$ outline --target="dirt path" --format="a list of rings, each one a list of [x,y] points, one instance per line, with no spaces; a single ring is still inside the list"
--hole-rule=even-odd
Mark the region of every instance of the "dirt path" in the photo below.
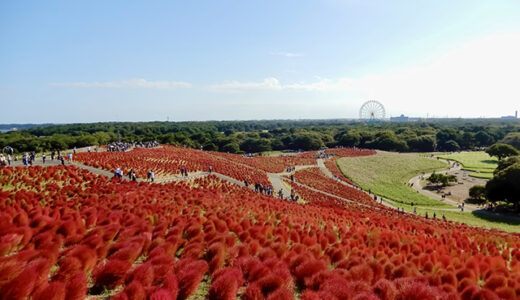
[[[433,173],[427,173],[429,174],[419,175],[414,177],[409,180],[408,183],[413,189],[426,196],[433,199],[452,205],[457,208],[453,211],[462,211],[458,208],[463,202],[459,199],[454,199],[449,196],[442,198],[442,195],[427,189],[425,185],[423,185],[423,179],[428,177]],[[450,162],[446,161],[451,167],[448,169],[437,172],[438,173],[454,175],[459,179],[459,176],[457,176],[462,169],[462,165],[458,164],[452,168]],[[474,205],[468,204],[464,204],[464,211],[471,212],[482,209],[483,208]],[[464,186],[465,189],[470,189],[464,185]]]
[[[348,187],[363,191],[364,192],[368,195],[373,198],[373,195],[372,195],[356,186],[350,184],[344,181],[337,178],[333,174],[330,170],[326,167],[322,158],[318,158],[320,159],[317,159],[317,164],[322,172],[328,177],[335,180],[335,181]],[[387,207],[394,209],[397,207],[391,204],[391,201],[383,197],[377,195],[378,199],[382,199],[383,200],[378,202]]]
[[[273,188],[274,194],[279,196],[280,197],[286,198],[290,196],[291,192],[291,188],[283,181],[282,176],[285,173],[267,173],[268,178]],[[279,191],[282,191],[282,195],[279,194]]]

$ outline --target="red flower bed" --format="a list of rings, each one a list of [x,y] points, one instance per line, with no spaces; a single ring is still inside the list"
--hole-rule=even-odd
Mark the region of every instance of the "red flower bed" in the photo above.
[[[259,183],[265,186],[270,185],[265,172],[254,167],[221,157],[216,156],[211,152],[179,147],[169,146],[164,146],[160,148],[137,148],[131,151],[125,152],[119,152],[79,153],[75,156],[75,160],[83,163],[89,166],[100,168],[110,171],[115,171],[116,168],[120,168],[127,173],[131,168],[136,174],[138,178],[146,178],[148,170],[154,170],[156,180],[165,177],[180,176],[181,168],[184,168],[189,174],[202,171],[206,173],[211,165],[214,171],[241,181],[247,180],[250,184]]]
[[[332,148],[330,149],[326,149],[324,153],[329,154],[340,157],[353,157],[364,156],[375,155],[377,151],[364,149],[350,148]]]
[[[346,185],[324,175],[319,168],[308,168],[295,172],[295,181],[313,188],[344,198],[360,203],[362,203],[373,206],[381,206],[368,195],[362,191]]]
[[[328,170],[339,179],[347,183],[352,185],[353,183],[349,178],[345,177],[345,176],[339,169],[337,165],[337,159],[336,159],[332,158],[334,159],[329,159],[324,161],[324,163]]]
[[[520,235],[400,214],[382,207],[362,205],[358,202],[347,202],[298,186],[294,187],[307,203],[303,205],[281,200],[224,182],[212,176],[187,182],[156,184],[114,181],[77,168],[61,167],[0,168],[0,249],[0,299],[80,299],[96,295],[118,299],[182,299],[207,291],[202,296],[214,299],[292,299],[295,290],[305,299],[443,299],[518,298],[520,290]]]
[[[271,173],[279,173],[284,172],[287,167],[299,165],[312,165],[316,164],[316,151],[312,151],[310,152],[306,152],[294,154],[289,154],[277,156],[262,156],[246,157],[242,155],[231,154],[219,152],[209,152],[216,156],[225,158],[229,160]]]

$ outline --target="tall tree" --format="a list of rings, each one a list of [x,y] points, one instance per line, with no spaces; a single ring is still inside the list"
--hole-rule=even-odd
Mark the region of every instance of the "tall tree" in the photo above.
[[[506,157],[512,156],[520,154],[520,152],[517,150],[512,146],[507,144],[497,143],[493,145],[486,149],[486,154],[487,152],[490,156],[494,156],[501,160]]]

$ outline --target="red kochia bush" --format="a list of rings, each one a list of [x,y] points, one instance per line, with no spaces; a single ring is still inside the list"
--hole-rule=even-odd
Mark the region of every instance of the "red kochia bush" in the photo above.
[[[307,261],[297,267],[296,268],[294,273],[293,273],[297,281],[297,284],[302,285],[300,286],[306,285],[305,280],[305,279],[309,279],[315,274],[321,271],[326,269],[326,268],[325,264],[321,261],[317,260],[312,260],[314,261]]]
[[[49,265],[47,259],[41,259],[31,263],[19,274],[2,287],[0,293],[1,299],[9,300],[12,299],[23,299],[28,297],[32,293],[34,289],[42,284],[47,281],[47,277],[49,269]]]
[[[67,284],[66,291],[67,289],[66,299],[69,300],[82,300],[84,299],[87,292],[87,278],[84,272],[77,272],[75,275],[71,276]]]
[[[279,289],[278,289],[274,292],[270,294],[267,298],[267,300],[290,300],[294,299],[294,295],[293,291],[287,288],[281,288]]]
[[[95,283],[96,290],[101,289],[106,286],[111,289],[117,286],[123,281],[127,271],[130,269],[131,265],[129,262],[118,260],[108,260],[104,265],[99,267],[93,272],[93,276]]]
[[[138,281],[134,281],[125,287],[125,288],[123,292],[130,298],[134,300],[146,300],[146,292],[142,284]]]
[[[354,291],[351,288],[349,283],[343,277],[335,276],[326,280],[320,290],[329,293],[334,296],[338,299],[350,299],[354,295]]]
[[[435,300],[440,298],[441,296],[440,292],[424,283],[415,281],[408,282],[410,283],[403,284],[402,288],[397,298],[399,300]]]
[[[393,300],[396,298],[397,294],[397,290],[394,283],[386,279],[380,279],[374,284],[373,289],[374,293],[379,296],[382,300]]]
[[[40,292],[36,294],[33,298],[35,300],[65,300],[66,294],[66,287],[65,283],[57,281],[51,283],[45,288]]]
[[[175,300],[175,299],[171,293],[168,290],[164,289],[159,289],[152,293],[150,297],[150,300]]]
[[[493,275],[486,279],[486,281],[484,287],[489,289],[491,290],[495,290],[501,287],[503,287],[507,286],[507,279],[502,275]]]
[[[214,278],[215,278],[211,285],[209,292],[209,299],[212,300],[225,299],[223,300],[232,299],[236,299],[236,295],[239,287],[243,284],[244,280],[243,279],[242,272],[237,268],[228,268],[220,271],[215,274]]]
[[[127,279],[127,283],[129,283],[133,281],[139,281],[144,287],[148,287],[152,285],[154,281],[154,270],[151,264],[152,263],[147,262],[137,266],[133,271],[128,277]]]
[[[204,275],[208,270],[208,265],[205,261],[201,260],[192,260],[188,263],[184,264],[183,268],[180,269],[177,274],[177,278],[179,283],[179,290],[178,299],[182,300],[188,297],[195,291],[197,287],[200,283]]]

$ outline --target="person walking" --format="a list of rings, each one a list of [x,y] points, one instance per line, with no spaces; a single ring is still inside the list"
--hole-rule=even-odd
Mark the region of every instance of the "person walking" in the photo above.
[[[209,172],[211,175],[212,172],[212,168],[213,170],[212,165],[210,165],[209,168]]]
[[[11,165],[11,157],[9,153],[7,156],[8,167],[9,166]]]
[[[70,153],[69,152],[68,157],[69,162],[72,162],[73,155],[74,154]]]
[[[42,153],[42,163],[45,164],[46,157],[45,153]]]
[[[151,169],[150,171],[150,180],[153,184],[154,180],[154,173]]]
[[[55,155],[55,151],[51,151],[51,160],[54,160]]]

